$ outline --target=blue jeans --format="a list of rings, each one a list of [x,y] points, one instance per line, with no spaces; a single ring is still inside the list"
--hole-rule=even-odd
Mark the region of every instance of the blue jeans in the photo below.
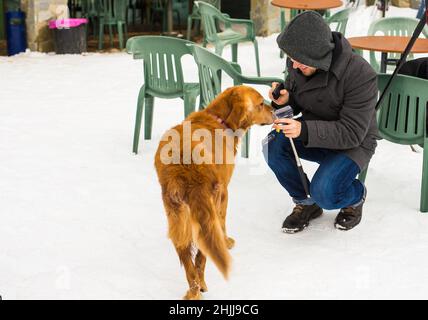
[[[425,11],[425,0],[422,0],[418,11],[417,14],[416,18],[420,19]]]
[[[365,194],[365,187],[356,177],[360,171],[359,167],[354,161],[344,154],[333,150],[320,148],[306,148],[300,140],[294,139],[295,146],[300,158],[318,163],[319,167],[310,182],[308,181],[311,197],[307,198],[303,187],[289,139],[282,132],[276,133],[276,138],[263,147],[263,151],[265,159],[280,183],[288,192],[296,204],[301,204],[310,205],[315,203],[322,208],[330,210],[348,207],[358,205],[362,201]]]

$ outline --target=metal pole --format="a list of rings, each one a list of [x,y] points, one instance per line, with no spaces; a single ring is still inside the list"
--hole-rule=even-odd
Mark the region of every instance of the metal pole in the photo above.
[[[301,163],[301,161],[298,155],[294,142],[292,138],[289,138],[295,158],[299,173],[303,187],[305,191],[307,197],[311,196],[310,195],[309,188],[307,182],[307,177],[303,169],[303,167]]]

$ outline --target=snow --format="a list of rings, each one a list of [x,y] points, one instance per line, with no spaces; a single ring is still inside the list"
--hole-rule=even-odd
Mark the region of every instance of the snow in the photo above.
[[[142,64],[125,53],[64,56],[28,52],[11,58],[0,57],[0,244],[0,295],[6,299],[180,299],[187,289],[184,271],[180,266],[176,253],[166,235],[167,227],[153,160],[159,139],[165,130],[181,121],[183,114],[182,100],[156,99],[152,141],[141,141],[138,156],[131,152],[136,99],[142,80]],[[224,280],[210,261],[207,265],[206,278],[209,290],[204,299],[323,299],[428,298],[428,215],[419,212],[422,153],[411,152],[410,148],[381,141],[370,166],[367,180],[368,196],[361,225],[346,233],[333,228],[336,211],[327,212],[301,233],[290,235],[281,232],[281,223],[294,205],[265,164],[261,152],[260,142],[270,128],[253,127],[250,160],[239,159],[229,190],[228,232],[237,242],[233,251],[233,270],[229,282]],[[262,75],[280,77],[284,62],[280,59],[273,35],[259,40]],[[245,74],[256,74],[252,45],[240,45],[239,61]],[[363,34],[371,18],[370,9],[360,8],[349,34]],[[184,62],[188,81],[197,81],[196,69],[190,57]],[[415,14],[416,10],[392,8],[394,14]],[[317,168],[314,164],[303,161],[305,169],[311,176]],[[257,87],[267,97],[267,87]],[[229,47],[223,55],[228,59],[231,55]]]

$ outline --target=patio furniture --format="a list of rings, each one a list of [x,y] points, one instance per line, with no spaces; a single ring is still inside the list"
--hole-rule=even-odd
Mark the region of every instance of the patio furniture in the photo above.
[[[365,36],[363,37],[354,37],[348,38],[349,42],[354,49],[358,49],[361,53],[362,50],[379,51],[381,52],[381,60],[380,67],[378,71],[381,73],[386,73],[387,69],[387,64],[391,64],[395,66],[398,60],[398,59],[389,58],[387,53],[392,53],[401,54],[405,49],[410,40],[411,37],[395,36]],[[418,38],[415,43],[411,50],[412,53],[428,53],[428,39]]]
[[[397,75],[393,81],[387,95],[378,111],[377,120],[380,133],[383,138],[391,142],[404,145],[411,145],[418,144],[424,148],[423,155],[422,180],[420,203],[420,212],[428,212],[428,123],[427,119],[428,97],[428,80],[402,75]],[[382,91],[385,87],[391,75],[379,74],[378,79],[379,90]],[[367,174],[367,167],[359,176],[360,181],[364,182]]]
[[[414,18],[400,17],[392,17],[390,18],[382,18],[375,21],[371,24],[368,31],[368,35],[371,36],[380,35],[377,33],[381,33],[386,36],[392,36],[411,37],[419,22],[419,20]],[[380,61],[376,59],[375,52],[370,50],[370,63],[373,68],[378,72],[380,71]],[[400,54],[398,53],[390,53],[385,59],[398,61]],[[423,32],[425,38],[428,38],[428,31],[426,26]],[[413,55],[409,55],[409,59],[413,59]]]
[[[100,2],[98,7],[99,27],[99,50],[103,50],[104,27],[108,25],[109,31],[110,45],[113,46],[113,26],[117,27],[119,38],[119,45],[120,49],[124,48],[124,42],[127,38],[127,24],[126,20],[127,10],[127,2],[122,0],[96,0]]]
[[[193,21],[197,22],[198,20],[200,21],[201,20],[201,16],[198,10],[198,9],[197,5],[193,5],[192,12],[188,15],[187,30],[187,40],[191,40],[191,33]],[[221,0],[205,0],[204,2],[208,3],[212,5],[221,11]],[[204,36],[204,38],[204,44],[206,41]],[[227,17],[229,17],[228,14]]]
[[[254,46],[255,52],[257,75],[260,76],[260,67],[259,60],[258,45],[255,34],[253,20],[228,18],[215,7],[207,3],[200,1],[195,1],[195,6],[196,4],[201,15],[204,32],[207,42],[214,44],[216,53],[221,56],[224,48],[227,44],[232,46],[232,61],[237,63],[238,55],[238,44],[244,42],[252,42]],[[232,27],[245,27],[245,34],[237,31]],[[217,30],[217,23],[224,23],[224,30],[220,31]]]
[[[282,79],[270,77],[250,77],[242,75],[240,65],[234,62],[229,62],[216,54],[196,45],[190,45],[193,56],[198,66],[201,92],[200,97],[200,109],[205,108],[216,96],[222,92],[221,83],[221,75],[223,71],[233,80],[234,85],[248,84],[261,85],[265,85],[271,87],[272,82],[281,82],[284,80]],[[243,139],[241,153],[243,157],[248,158],[249,156],[249,149],[250,133],[249,129]]]
[[[350,13],[351,13],[352,9],[351,8],[347,8],[338,12],[326,19],[327,25],[328,23],[332,31],[340,32],[341,34],[345,35],[347,25]]]
[[[82,11],[82,17],[88,19],[88,24],[86,24],[86,30],[88,30],[89,23],[90,24],[92,25],[93,33],[94,38],[96,35],[96,24],[98,17],[99,10],[98,9],[99,4],[99,0],[82,0],[81,7]],[[87,35],[89,34],[87,31]]]
[[[159,36],[139,36],[130,38],[127,42],[127,52],[133,54],[134,59],[144,59],[144,83],[139,92],[137,103],[137,108],[133,144],[133,152],[138,154],[138,148],[143,108],[145,105],[144,128],[144,138],[147,140],[151,138],[154,102],[155,97],[169,99],[180,98],[184,100],[184,113],[185,117],[195,110],[196,99],[199,94],[199,83],[184,83],[183,70],[181,60],[182,56],[188,54],[192,54],[187,44],[192,44],[189,41],[176,38]]]
[[[168,3],[164,0],[154,0],[152,1],[151,12],[151,18],[150,27],[152,31],[152,29],[155,21],[155,17],[160,17],[161,23],[161,27],[162,33],[168,32],[172,32],[173,27],[168,27],[168,16],[167,18],[168,12],[167,7]],[[177,18],[177,21],[179,26],[181,25],[180,12],[177,6],[174,6],[175,3],[172,3],[172,9],[171,9],[173,14],[176,14]]]

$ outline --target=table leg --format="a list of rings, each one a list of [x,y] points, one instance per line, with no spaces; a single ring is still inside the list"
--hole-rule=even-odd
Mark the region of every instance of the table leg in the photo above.
[[[170,35],[173,31],[173,7],[172,0],[168,0],[167,3],[167,30]]]
[[[387,52],[382,52],[381,55],[381,60],[380,73],[386,73],[387,65]]]
[[[385,17],[386,13],[387,0],[386,2],[386,0],[382,0],[382,17]]]

